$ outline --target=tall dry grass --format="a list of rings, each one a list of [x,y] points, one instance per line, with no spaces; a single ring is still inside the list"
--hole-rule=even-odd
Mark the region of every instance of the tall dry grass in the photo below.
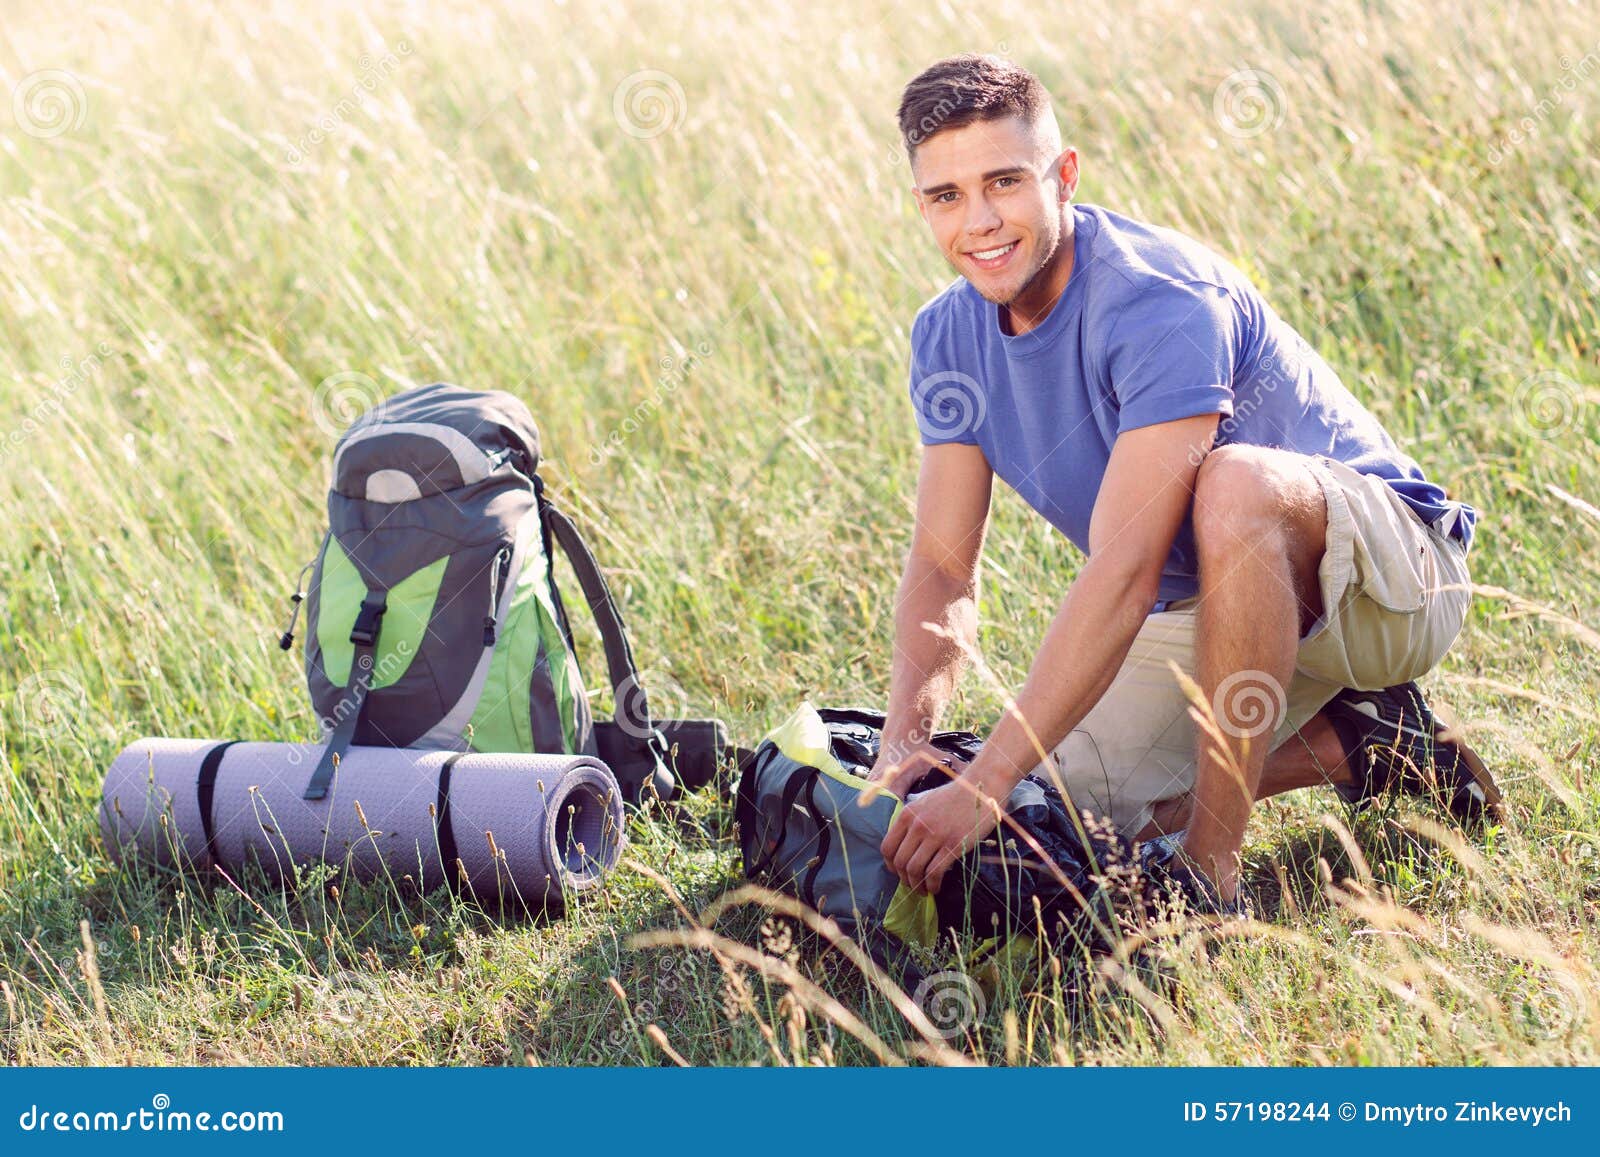
[[[962,1058],[991,1063],[1578,1063],[1596,1057],[1596,689],[1600,666],[1596,187],[1600,12],[1560,0],[1467,10],[1438,0],[1336,1],[1303,11],[1250,3],[943,7],[472,3],[280,3],[257,8],[14,10],[1,37],[0,340],[0,946],[7,1062],[796,1063]],[[99,776],[116,749],[143,734],[305,739],[314,726],[294,665],[273,646],[295,571],[317,546],[330,442],[354,410],[404,385],[438,379],[511,389],[530,401],[548,441],[550,480],[586,523],[624,598],[643,661],[668,705],[726,717],[749,740],[799,700],[882,702],[916,451],[903,382],[910,316],[949,276],[920,229],[892,125],[899,85],[931,58],[964,48],[1005,52],[1041,73],[1083,158],[1082,198],[1195,234],[1239,264],[1433,475],[1484,511],[1473,576],[1483,586],[1462,642],[1429,684],[1501,771],[1515,822],[1473,841],[1404,803],[1351,820],[1328,794],[1302,793],[1259,809],[1246,853],[1263,920],[1172,929],[1147,951],[1094,960],[1040,958],[951,991],[961,1032],[935,1036],[842,951],[802,952],[795,927],[737,895],[727,809],[711,797],[633,824],[632,868],[564,922],[505,923],[454,902],[305,878],[289,888],[208,886],[109,866],[93,826]],[[1016,686],[1078,559],[1041,521],[1002,495],[990,539],[981,645],[1002,686]],[[951,722],[985,727],[1001,697],[974,679]]]

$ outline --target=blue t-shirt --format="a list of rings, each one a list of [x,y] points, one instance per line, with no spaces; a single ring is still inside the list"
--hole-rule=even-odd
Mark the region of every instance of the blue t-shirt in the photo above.
[[[1170,229],[1151,226],[1092,205],[1075,205],[1074,266],[1062,296],[1039,326],[1018,337],[1001,333],[997,308],[961,278],[920,309],[912,327],[911,393],[923,444],[961,442],[980,446],[994,473],[1086,553],[1092,509],[1117,435],[1127,430],[1214,412],[1221,415],[1217,442],[1262,445],[1331,458],[1387,480],[1425,523],[1470,545],[1476,514],[1429,480],[1298,333],[1275,313],[1240,271],[1200,243]],[[1167,602],[1197,594],[1197,566],[1191,519],[1185,518],[1164,569],[1159,597]]]

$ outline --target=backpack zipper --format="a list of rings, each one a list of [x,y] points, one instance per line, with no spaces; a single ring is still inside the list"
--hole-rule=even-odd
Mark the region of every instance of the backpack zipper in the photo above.
[[[302,568],[297,579],[295,592],[291,595],[291,617],[279,641],[280,649],[287,651],[293,647],[294,635],[301,606],[306,596],[304,581],[307,573],[314,567],[321,552],[320,547],[317,555]]]
[[[523,450],[512,447],[505,447],[498,450],[485,452],[492,473],[496,471],[503,465],[509,464],[513,472],[526,479],[533,479],[537,477],[535,471],[528,468],[528,458]]]
[[[511,548],[508,544],[499,549],[494,557],[491,568],[489,611],[484,620],[483,629],[483,646],[486,648],[494,646],[496,641],[496,619],[499,601],[502,566],[510,562]]]

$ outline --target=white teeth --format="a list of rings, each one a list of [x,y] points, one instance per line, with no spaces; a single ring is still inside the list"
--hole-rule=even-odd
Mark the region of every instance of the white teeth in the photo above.
[[[992,250],[975,252],[972,255],[978,259],[986,261],[995,259],[1009,251],[1017,243],[1012,243]]]

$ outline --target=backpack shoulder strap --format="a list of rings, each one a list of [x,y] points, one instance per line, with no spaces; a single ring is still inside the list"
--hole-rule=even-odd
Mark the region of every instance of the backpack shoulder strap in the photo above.
[[[600,631],[619,724],[626,723],[630,729],[647,732],[653,727],[645,688],[641,685],[622,617],[597,562],[572,520],[544,496],[540,487],[539,500],[543,519],[568,558]]]
[[[638,803],[650,792],[666,801],[676,794],[676,780],[666,761],[669,749],[663,732],[654,725],[645,687],[641,684],[620,610],[594,557],[572,520],[544,497],[543,486],[534,475],[542,523],[566,554],[600,630],[615,705],[613,723],[596,722],[595,737],[599,754],[616,775],[627,801]]]

